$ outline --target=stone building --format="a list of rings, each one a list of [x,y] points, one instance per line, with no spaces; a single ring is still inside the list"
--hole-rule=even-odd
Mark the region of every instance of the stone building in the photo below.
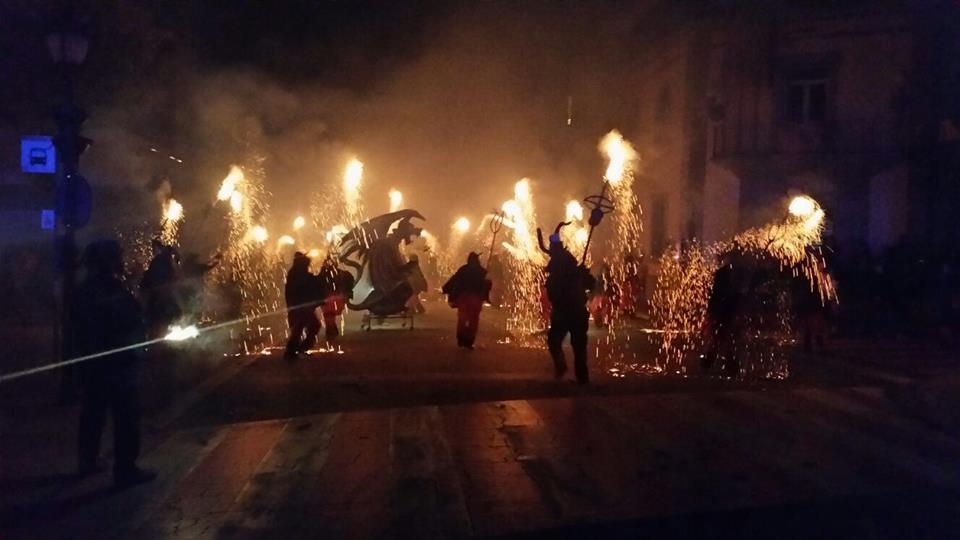
[[[782,215],[784,201],[795,192],[809,193],[823,203],[830,217],[830,240],[841,249],[870,249],[875,255],[905,239],[935,249],[957,245],[958,229],[952,215],[958,202],[957,123],[958,44],[958,4],[945,1],[720,1],[663,2],[644,11],[637,24],[637,54],[629,85],[639,105],[630,131],[644,160],[638,188],[645,209],[646,251],[657,255],[670,243],[693,237],[715,240]]]

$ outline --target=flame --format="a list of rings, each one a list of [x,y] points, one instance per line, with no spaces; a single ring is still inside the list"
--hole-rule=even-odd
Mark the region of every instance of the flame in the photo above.
[[[566,212],[565,216],[567,221],[583,221],[583,208],[580,202],[576,200],[572,200],[567,203],[566,208]]]
[[[319,249],[313,248],[315,249],[310,249],[307,253],[308,257],[314,259],[319,257],[321,253]]]
[[[589,236],[589,232],[586,228],[582,227],[575,231],[574,239],[576,243],[580,245],[585,245]]]
[[[504,202],[501,208],[504,213],[507,217],[511,218],[515,218],[521,215],[522,211],[519,205],[516,200],[512,199]],[[512,228],[515,228],[516,224],[511,224]]]
[[[181,341],[198,337],[199,333],[199,329],[195,325],[191,325],[184,327],[177,325],[173,325],[169,327],[168,331],[163,340],[172,341]]]
[[[364,164],[355,158],[348,163],[344,173],[344,187],[346,192],[358,192],[363,175]]]
[[[470,229],[471,224],[469,220],[465,217],[460,217],[455,221],[453,226],[456,231],[462,234],[467,233]]]
[[[299,230],[304,227],[306,223],[305,218],[301,216],[297,216],[294,220],[293,222],[293,226],[294,230]]]
[[[244,180],[244,174],[242,170],[234,164],[223,181],[217,195],[217,199],[223,201],[231,200],[232,205],[232,200],[231,196],[235,193],[237,184],[243,180]]]
[[[609,163],[604,176],[607,181],[614,184],[621,181],[626,171],[631,168],[631,163],[637,159],[638,155],[630,143],[626,141],[620,133],[616,130],[612,130],[606,135],[602,139],[599,145],[600,150],[608,157]]]
[[[164,205],[163,213],[165,220],[174,221],[179,221],[183,216],[183,206],[176,200],[171,197]]]
[[[262,243],[266,241],[269,237],[268,232],[263,226],[258,225],[250,228],[250,238],[257,242]]]
[[[529,180],[530,179],[524,178],[515,183],[514,190],[514,199],[520,203],[529,202],[531,199],[531,194]]]
[[[241,212],[243,204],[243,195],[238,191],[233,191],[229,196],[229,203],[233,212],[238,214]]]
[[[278,240],[278,244],[281,245],[294,245],[295,243],[295,239],[288,235],[282,235]]]
[[[354,224],[358,223],[362,221],[362,214],[360,193],[360,189],[364,166],[364,164],[355,158],[348,163],[344,173],[343,191],[345,207],[345,213],[344,217],[347,222]]]
[[[328,243],[332,243],[338,241],[340,237],[347,234],[349,231],[346,227],[340,224],[335,224],[330,230],[325,233],[325,237]]]
[[[403,202],[403,195],[399,190],[393,189],[389,192],[390,208],[390,212],[394,212],[400,210],[402,206]]]
[[[814,214],[818,206],[816,202],[808,196],[804,195],[800,195],[793,198],[790,202],[788,207],[788,211],[791,215],[802,218],[808,217]]]

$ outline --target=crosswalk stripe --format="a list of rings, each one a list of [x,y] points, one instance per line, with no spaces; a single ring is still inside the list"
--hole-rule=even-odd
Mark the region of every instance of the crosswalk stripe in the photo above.
[[[510,401],[504,402],[445,406],[440,409],[444,432],[459,470],[460,481],[474,535],[487,536],[512,531],[547,526],[553,519],[544,502],[542,493],[519,459],[529,457],[517,443],[517,432],[540,423],[540,419],[525,402]]]
[[[278,527],[287,516],[288,508],[297,508],[297,494],[302,491],[303,485],[315,479],[325,464],[334,430],[341,414],[335,413],[296,418],[286,423],[280,437],[253,474],[224,521],[221,532],[235,535],[240,532],[249,533],[253,531]]]

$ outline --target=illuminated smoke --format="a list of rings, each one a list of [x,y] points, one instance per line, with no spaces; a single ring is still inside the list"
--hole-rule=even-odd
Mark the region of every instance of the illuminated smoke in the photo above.
[[[390,204],[389,209],[390,212],[394,212],[400,210],[403,204],[403,194],[399,191],[395,189],[391,189],[389,193],[389,200]]]

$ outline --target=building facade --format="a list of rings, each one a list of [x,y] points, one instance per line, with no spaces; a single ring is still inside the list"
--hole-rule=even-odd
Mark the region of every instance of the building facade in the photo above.
[[[643,160],[638,190],[645,205],[646,251],[655,255],[674,242],[692,238],[718,240],[783,215],[784,202],[794,193],[808,193],[820,201],[830,215],[830,241],[842,249],[869,249],[874,255],[905,240],[947,250],[958,240],[956,221],[950,218],[958,199],[956,93],[957,5],[951,2],[703,2],[683,3],[663,2],[642,17],[637,27],[639,45],[632,83],[640,103],[634,134]]]

